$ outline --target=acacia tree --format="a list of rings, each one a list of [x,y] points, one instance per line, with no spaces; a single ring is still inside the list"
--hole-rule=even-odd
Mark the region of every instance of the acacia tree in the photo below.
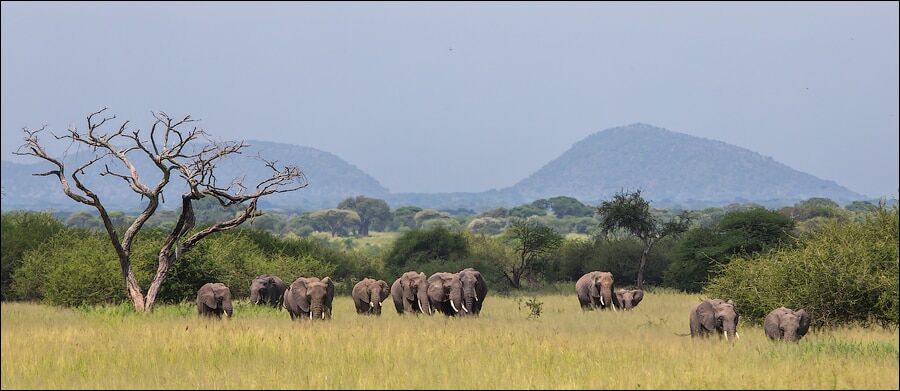
[[[517,289],[521,287],[521,279],[529,270],[534,261],[549,254],[562,245],[564,238],[554,230],[533,220],[514,219],[509,225],[504,234],[511,244],[515,256],[506,260],[501,266],[501,271],[512,286]]]
[[[347,209],[355,211],[358,215],[360,219],[358,233],[359,236],[368,236],[370,225],[374,225],[376,230],[383,227],[386,222],[391,218],[390,209],[388,205],[385,201],[380,199],[370,198],[360,195],[361,196],[347,198],[337,205],[337,209]]]
[[[346,209],[324,209],[312,213],[308,216],[314,223],[318,230],[327,230],[331,233],[331,237],[340,236],[346,232],[353,226],[359,226],[360,222],[360,218],[359,214],[352,210]]]
[[[604,234],[616,228],[625,230],[642,241],[644,246],[636,279],[637,288],[642,290],[644,268],[649,254],[655,244],[667,236],[680,234],[687,230],[692,222],[692,216],[686,210],[668,221],[664,221],[652,213],[648,202],[641,195],[641,191],[637,190],[633,192],[620,192],[614,195],[612,200],[604,201],[597,208],[597,213],[600,217],[600,227]]]
[[[273,194],[297,190],[307,185],[304,174],[295,166],[278,167],[275,162],[259,158],[269,172],[269,177],[249,186],[245,185],[242,179],[235,179],[225,186],[219,185],[215,173],[216,165],[224,158],[238,154],[248,145],[243,142],[211,142],[202,129],[191,124],[196,121],[187,116],[180,119],[173,118],[163,112],[151,113],[155,119],[148,134],[129,129],[129,121],[125,121],[116,129],[103,131],[103,125],[117,117],[104,117],[107,107],[87,115],[87,127],[83,131],[71,126],[63,136],[52,135],[58,140],[68,140],[71,145],[88,146],[94,155],[72,170],[67,171],[62,159],[50,156],[38,136],[46,129],[46,124],[36,131],[24,127],[25,142],[15,154],[33,156],[53,164],[54,168],[46,172],[32,174],[38,176],[56,176],[65,194],[74,201],[96,208],[118,257],[126,289],[137,311],[152,311],[160,288],[171,266],[200,241],[211,234],[237,227],[248,219],[262,214],[256,209],[259,199]],[[171,182],[173,174],[182,179],[188,188],[181,196],[181,209],[174,227],[167,236],[158,254],[158,267],[145,296],[133,272],[130,258],[133,241],[146,222],[157,210],[164,190]],[[90,189],[82,180],[81,175],[86,175],[86,169],[101,161],[108,161],[98,175],[122,179],[129,189],[147,200],[147,204],[120,236],[99,195]],[[207,197],[214,199],[223,207],[237,207],[239,211],[233,218],[217,222],[207,227],[195,230],[195,218],[192,203]],[[134,163],[135,158],[149,158],[161,178],[154,184],[148,186]]]

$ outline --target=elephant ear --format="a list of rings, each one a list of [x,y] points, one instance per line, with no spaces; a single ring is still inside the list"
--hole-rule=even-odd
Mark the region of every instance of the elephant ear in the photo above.
[[[387,299],[387,298],[389,294],[389,288],[387,282],[383,280],[379,280],[378,282],[381,286],[382,288],[381,293],[380,302],[382,302]]]
[[[310,305],[308,296],[307,291],[306,280],[301,278],[296,281],[291,287],[291,294],[295,304],[299,307],[302,312],[310,312]]]
[[[696,314],[700,322],[706,330],[716,330],[716,315],[714,306],[708,301],[703,301],[696,309]]]
[[[799,328],[797,332],[798,336],[802,337],[808,332],[811,322],[811,318],[808,314],[804,309],[800,309],[794,313],[801,318],[800,319]]]
[[[330,307],[333,300],[335,294],[334,291],[334,284],[330,277],[326,277],[320,281],[326,285],[326,289],[325,304]]]
[[[780,326],[781,319],[782,314],[777,312],[779,310],[775,310],[766,316],[764,323],[764,329],[768,337],[775,339],[780,339],[783,335]]]
[[[618,300],[618,303],[620,303],[620,307],[624,308],[624,292],[622,291],[617,291],[616,290],[615,295]]]
[[[593,297],[599,297],[600,295],[599,291],[597,287],[598,282],[596,278],[592,278],[590,281],[590,296]]]
[[[202,298],[202,302],[208,307],[212,309],[216,309],[218,305],[215,294],[215,292],[211,290],[208,295],[204,295]]]
[[[639,302],[643,299],[644,295],[644,291],[640,289],[633,291],[633,300],[632,307],[637,306]]]

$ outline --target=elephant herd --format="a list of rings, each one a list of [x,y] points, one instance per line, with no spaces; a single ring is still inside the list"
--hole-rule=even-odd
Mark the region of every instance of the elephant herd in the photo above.
[[[485,280],[480,272],[470,267],[456,273],[438,272],[430,276],[414,271],[405,272],[389,286],[386,281],[365,278],[353,287],[351,294],[357,314],[381,316],[383,304],[390,294],[398,314],[417,314],[430,315],[441,313],[447,316],[478,316],[488,292]],[[334,283],[330,278],[300,277],[288,286],[280,278],[270,275],[262,275],[252,280],[250,288],[250,303],[285,308],[292,319],[330,319],[332,315],[332,303],[334,296]],[[614,276],[608,272],[594,271],[585,274],[575,282],[576,295],[582,310],[633,310],[644,298],[643,290],[614,289]],[[732,300],[706,299],[692,308],[689,323],[691,337],[706,337],[715,334],[728,340],[740,338],[737,329],[739,316]],[[810,325],[810,317],[804,309],[795,311],[781,306],[767,314],[764,323],[765,334],[772,340],[797,341],[807,333]],[[200,316],[232,317],[233,313],[230,290],[223,283],[208,283],[198,290],[196,302]]]
[[[385,281],[366,278],[356,284],[352,289],[351,296],[358,314],[380,316],[384,302],[390,294],[398,314],[426,314],[441,313],[448,316],[477,316],[480,312],[488,290],[482,274],[473,268],[467,268],[457,273],[438,272],[428,277],[423,273],[412,271],[405,273],[389,287]],[[330,319],[332,315],[332,304],[334,297],[334,283],[330,278],[300,277],[288,286],[278,276],[262,275],[252,280],[250,288],[250,303],[285,308],[293,320],[302,318],[315,319]],[[233,313],[230,290],[223,283],[207,283],[198,290],[196,302],[200,316],[232,317]]]

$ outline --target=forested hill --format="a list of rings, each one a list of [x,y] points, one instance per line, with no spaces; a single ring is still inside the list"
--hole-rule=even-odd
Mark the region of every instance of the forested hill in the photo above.
[[[704,202],[717,203],[737,201],[799,200],[814,197],[825,197],[842,201],[862,199],[863,196],[837,184],[794,169],[758,153],[722,142],[688,135],[644,124],[633,124],[597,132],[578,142],[560,156],[510,188],[505,190],[524,199],[534,199],[563,195],[572,196],[585,201],[604,200],[621,189],[643,189],[645,197],[660,202]]]

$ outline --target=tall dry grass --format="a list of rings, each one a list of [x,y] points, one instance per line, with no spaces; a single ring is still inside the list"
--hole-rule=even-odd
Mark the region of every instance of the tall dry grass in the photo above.
[[[2,303],[2,388],[419,388],[423,389],[536,388],[681,388],[704,389],[731,388],[898,388],[898,331],[856,328],[814,330],[798,344],[771,343],[758,326],[740,325],[741,339],[733,344],[715,340],[699,341],[675,335],[688,332],[688,311],[698,301],[695,295],[651,292],[633,313],[582,313],[573,294],[540,296],[544,311],[538,320],[528,320],[528,309],[513,297],[489,296],[479,319],[450,319],[443,317],[399,317],[391,306],[380,318],[357,316],[349,297],[336,298],[334,319],[329,322],[291,322],[286,312],[237,304],[234,319],[227,321],[198,320],[192,305],[164,306],[151,315],[134,314],[126,306],[80,310],[68,310],[23,303]]]

